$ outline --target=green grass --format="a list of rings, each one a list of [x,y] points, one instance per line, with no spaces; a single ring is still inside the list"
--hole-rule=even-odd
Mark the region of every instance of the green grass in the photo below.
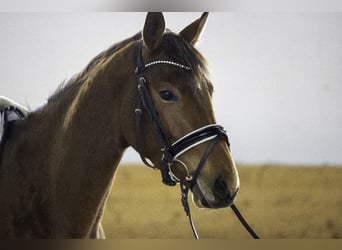
[[[342,238],[342,168],[336,167],[301,167],[269,166],[238,166],[240,175],[241,188],[235,204],[261,238]],[[180,194],[179,187],[169,187],[162,184],[159,171],[154,171],[142,166],[133,166],[121,165],[118,170],[113,188],[107,204],[103,220],[103,225],[107,238],[194,238],[180,201]],[[189,199],[194,222],[200,238],[227,238],[234,239],[251,238],[229,208],[213,210],[199,209],[193,205],[191,200]]]

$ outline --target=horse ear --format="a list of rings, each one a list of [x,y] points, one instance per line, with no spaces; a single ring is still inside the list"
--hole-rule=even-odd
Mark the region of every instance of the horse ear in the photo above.
[[[208,12],[204,12],[201,17],[193,22],[181,31],[179,34],[182,37],[191,44],[194,45],[198,40],[203,30],[208,18],[209,13]]]
[[[151,51],[157,49],[161,44],[163,34],[165,30],[165,22],[163,14],[160,12],[149,12],[146,17],[144,26],[143,31],[143,39],[145,44]]]

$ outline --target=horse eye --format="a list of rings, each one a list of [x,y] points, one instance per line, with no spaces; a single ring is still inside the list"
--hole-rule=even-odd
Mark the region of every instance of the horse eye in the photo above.
[[[160,91],[159,94],[162,99],[163,100],[167,102],[172,102],[177,100],[177,98],[171,91],[165,90],[164,91]]]

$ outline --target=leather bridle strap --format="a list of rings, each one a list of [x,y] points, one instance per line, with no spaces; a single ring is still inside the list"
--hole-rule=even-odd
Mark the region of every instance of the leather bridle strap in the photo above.
[[[141,125],[142,107],[147,112],[150,118],[159,141],[161,151],[164,152],[163,157],[162,163],[160,167],[162,178],[163,183],[170,186],[177,185],[171,179],[168,173],[168,169],[167,162],[172,162],[172,157],[167,150],[170,146],[169,142],[160,123],[159,119],[147,87],[147,81],[144,76],[144,72],[150,67],[157,64],[169,64],[168,61],[155,61],[145,65],[142,58],[142,51],[143,41],[139,40],[135,48],[133,56],[136,63],[135,73],[137,77],[139,98],[136,110],[135,109],[136,123],[136,131],[138,151],[142,160],[146,165],[150,167],[155,168],[152,164],[148,162],[143,153],[143,143],[141,131]],[[175,63],[169,63],[174,66]]]
[[[212,140],[203,155],[198,165],[196,172],[192,175],[192,179],[190,183],[190,188],[187,184],[187,182],[182,182],[180,183],[181,195],[181,201],[185,212],[187,217],[188,217],[191,228],[194,235],[195,239],[199,239],[199,237],[195,228],[192,218],[189,204],[188,203],[188,197],[189,189],[190,189],[195,185],[197,178],[199,175],[204,165],[215,145],[219,142],[220,138],[220,137],[217,136],[214,140]]]
[[[194,147],[207,141],[213,140],[214,138],[218,136],[226,141],[226,142],[229,148],[230,146],[229,141],[226,133],[223,127],[219,125],[215,124],[212,124],[205,126],[191,132],[179,139],[171,145],[170,151],[173,156],[174,154],[174,158],[177,158],[184,153],[190,149]]]
[[[194,177],[193,178],[189,187],[186,182],[182,182],[180,183],[181,195],[181,201],[185,212],[187,217],[188,217],[191,228],[194,235],[195,239],[199,239],[199,237],[193,222],[191,214],[190,207],[188,203],[188,197],[189,189],[193,187],[200,172],[214,147],[219,141],[221,137],[217,137],[212,141],[211,141],[205,152],[202,157],[198,165],[196,172],[192,175]],[[247,222],[239,211],[235,204],[231,204],[231,208],[241,223],[252,237],[255,239],[259,239],[259,237],[252,228]]]
[[[141,128],[141,124],[142,106],[148,113],[154,128],[154,130],[158,138],[160,146],[162,152],[164,152],[164,156],[163,161],[167,162],[171,161],[172,156],[168,154],[169,143],[167,138],[164,133],[158,118],[157,113],[152,103],[151,98],[147,89],[146,82],[145,78],[141,77],[139,80],[138,89],[140,98],[137,109],[135,110],[136,118],[136,130],[137,142],[140,156],[142,160],[146,165],[155,169],[153,165],[147,161],[143,154],[143,150]],[[173,183],[168,173],[168,169],[167,164],[161,164],[160,169],[163,183],[172,186],[177,184]]]

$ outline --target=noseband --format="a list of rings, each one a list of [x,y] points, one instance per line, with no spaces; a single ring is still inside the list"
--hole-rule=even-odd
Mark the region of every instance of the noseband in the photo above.
[[[206,161],[214,147],[219,141],[223,140],[230,149],[230,144],[226,132],[222,126],[215,124],[204,126],[189,133],[172,143],[168,139],[161,125],[158,115],[147,87],[147,81],[144,76],[144,72],[155,65],[162,65],[176,67],[182,70],[192,71],[190,67],[179,63],[167,60],[157,60],[144,64],[142,57],[142,52],[143,42],[141,39],[137,44],[134,51],[134,58],[136,66],[135,73],[137,77],[137,86],[139,98],[136,110],[135,108],[136,129],[137,145],[140,156],[145,165],[157,169],[147,159],[143,154],[143,147],[141,127],[141,118],[143,109],[147,112],[153,125],[156,134],[158,138],[162,155],[160,169],[162,177],[162,182],[167,185],[173,186],[179,183],[181,190],[181,200],[186,214],[188,218],[193,232],[196,239],[199,238],[193,223],[188,202],[188,190],[193,188],[200,173]],[[189,150],[206,142],[210,142],[203,154],[194,173],[191,173],[187,165],[178,158]],[[182,179],[176,176],[173,172],[171,167],[174,163],[178,163],[185,168],[187,175]],[[231,207],[247,230],[254,238],[259,238],[253,231],[233,204]]]
[[[155,167],[151,165],[143,154],[143,150],[141,128],[141,117],[143,109],[148,113],[159,141],[161,153],[161,166],[159,167],[162,177],[162,182],[167,185],[173,186],[179,183],[187,183],[191,189],[194,186],[207,158],[214,147],[220,140],[224,140],[229,147],[228,137],[223,127],[219,125],[215,124],[208,125],[195,130],[189,133],[172,143],[171,144],[162,127],[157,113],[154,106],[149,92],[147,86],[147,81],[144,76],[144,72],[155,65],[162,65],[176,67],[182,70],[191,71],[191,68],[185,65],[176,62],[165,60],[160,60],[154,61],[144,64],[142,57],[142,50],[143,42],[139,41],[135,49],[134,54],[136,65],[135,73],[137,77],[138,82],[137,86],[139,95],[139,99],[137,107],[135,110],[136,122],[136,130],[139,152],[143,162],[148,166],[155,168]],[[199,163],[195,172],[192,174],[186,164],[179,159],[180,156],[189,150],[203,143],[209,141],[211,142],[204,153],[202,158]],[[185,169],[187,173],[186,177],[182,179],[176,176],[171,169],[171,166],[175,163],[180,163]]]

